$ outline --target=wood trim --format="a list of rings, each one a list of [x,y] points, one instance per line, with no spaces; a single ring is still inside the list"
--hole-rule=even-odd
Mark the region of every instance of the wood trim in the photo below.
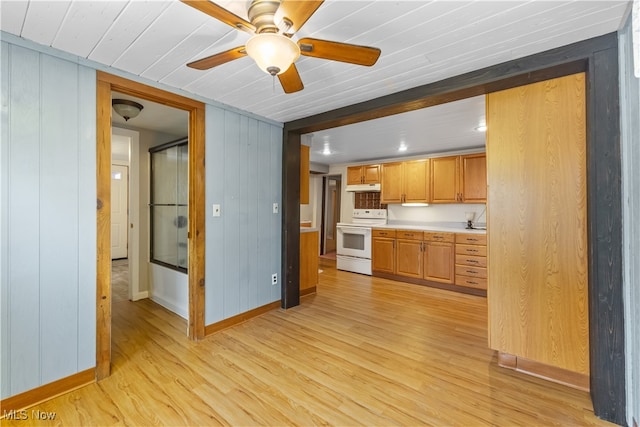
[[[434,281],[404,276],[400,276],[393,274],[381,272],[373,272],[372,276],[392,280],[440,289],[477,296],[486,297],[487,293],[485,289],[477,289],[461,286],[457,286],[454,284],[443,283]]]
[[[189,230],[188,248],[189,252],[189,313],[188,334],[191,339],[198,340],[204,338],[205,334],[205,265],[206,261],[205,254],[205,184],[206,180],[205,157],[205,112],[204,105],[191,110],[189,128],[190,139],[189,154]]]
[[[27,391],[2,400],[0,404],[2,411],[0,414],[0,420],[8,411],[18,411],[38,404],[95,382],[96,380],[96,372],[94,368],[91,368],[72,375]]]
[[[279,300],[274,302],[270,303],[220,321],[206,326],[205,329],[205,336],[211,335],[217,332],[239,324],[278,308],[282,305]]]
[[[134,96],[149,100],[160,104],[189,111],[192,110],[205,108],[205,104],[201,102],[170,92],[141,83],[133,81],[101,71],[97,71],[97,80],[110,84],[111,90],[125,93]]]
[[[205,179],[204,151],[205,147],[205,104],[179,95],[97,70],[97,184],[98,204],[97,227],[97,274],[96,285],[97,289],[96,342],[96,379],[100,380],[110,375],[111,348],[111,317],[110,202],[111,126],[111,91],[116,91],[145,99],[189,112],[189,217],[189,317],[188,334],[191,339],[197,340],[203,338],[205,334],[204,316],[205,302]]]
[[[100,380],[110,375],[111,340],[111,261],[110,257],[111,245],[111,179],[110,175],[111,163],[111,88],[109,84],[99,80],[97,84],[97,142],[96,158],[97,200],[97,283],[96,302],[97,306],[96,317],[96,378]]]
[[[602,36],[510,61],[490,67],[353,105],[286,123],[283,130],[285,142],[301,134],[414,110],[526,84],[587,71],[587,147],[589,163],[587,179],[588,220],[590,364],[591,392],[595,414],[603,419],[622,425],[626,423],[626,393],[622,274],[622,224],[618,81],[618,34],[614,32]],[[299,231],[299,223],[292,221],[299,214],[298,195],[299,189],[285,180],[283,185],[283,269],[296,263],[297,251],[287,251],[287,245]],[[291,157],[294,151],[283,145],[283,159]],[[284,282],[283,287],[294,287],[295,283]],[[294,177],[290,171],[285,177]]]
[[[497,356],[498,362],[498,366],[511,369],[516,369],[517,365],[517,357],[513,355],[506,353],[502,352],[498,352]]]
[[[590,380],[588,374],[583,374],[552,366],[528,359],[505,353],[498,352],[498,365],[504,368],[511,369],[516,371],[561,384],[584,391],[588,392]]]
[[[317,289],[316,285],[311,287],[307,288],[300,291],[300,297],[305,296],[316,293]]]

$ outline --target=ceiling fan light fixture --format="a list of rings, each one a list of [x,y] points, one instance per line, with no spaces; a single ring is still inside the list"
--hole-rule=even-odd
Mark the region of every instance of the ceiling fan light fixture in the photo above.
[[[262,33],[254,36],[249,39],[245,46],[246,52],[256,63],[260,69],[273,76],[280,74],[288,70],[292,63],[293,63],[300,57],[300,49],[296,43],[289,38],[277,33]]]
[[[123,99],[112,99],[112,106],[116,113],[123,117],[127,121],[131,118],[135,118],[140,112],[144,107],[140,104],[134,101]]]

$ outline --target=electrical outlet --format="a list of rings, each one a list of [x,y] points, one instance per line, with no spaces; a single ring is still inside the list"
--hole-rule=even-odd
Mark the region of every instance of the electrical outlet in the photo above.
[[[271,278],[272,280],[272,285],[277,285],[278,283],[278,277],[277,273],[273,273]]]
[[[279,210],[279,205],[276,201],[276,203],[273,203],[273,212],[274,214],[278,214]]]

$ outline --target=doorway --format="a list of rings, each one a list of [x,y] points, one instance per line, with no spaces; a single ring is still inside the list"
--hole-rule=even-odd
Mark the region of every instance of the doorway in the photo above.
[[[189,175],[188,213],[189,223],[188,228],[189,276],[188,287],[189,297],[188,336],[195,340],[204,338],[204,246],[205,236],[204,232],[205,196],[204,188],[205,176],[204,156],[205,138],[205,105],[197,101],[123,78],[98,71],[97,76],[97,264],[96,351],[96,378],[100,380],[110,375],[111,353],[111,175],[111,92],[115,91],[184,110],[189,113],[189,136],[191,144],[188,157]]]
[[[341,175],[330,175],[323,177],[322,227],[321,252],[321,256],[326,258],[335,259],[337,242],[337,224],[340,218],[341,194]]]

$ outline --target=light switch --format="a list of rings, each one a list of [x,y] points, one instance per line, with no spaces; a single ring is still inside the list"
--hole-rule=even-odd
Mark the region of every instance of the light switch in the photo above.
[[[276,201],[276,203],[273,203],[273,212],[274,214],[278,214],[279,210],[279,205]]]
[[[220,217],[221,215],[221,209],[220,204],[213,204],[213,217]]]

